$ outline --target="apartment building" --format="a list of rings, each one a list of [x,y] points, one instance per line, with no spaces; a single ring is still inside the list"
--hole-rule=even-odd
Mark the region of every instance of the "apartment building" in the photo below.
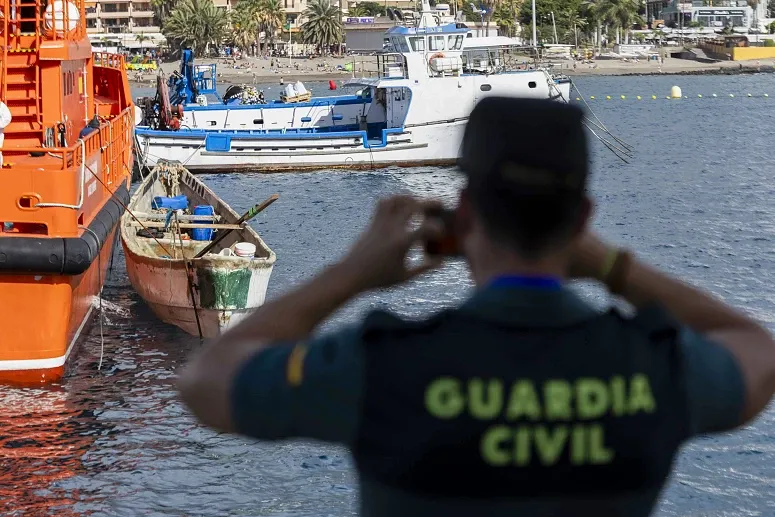
[[[88,33],[97,34],[142,33],[160,32],[160,27],[154,24],[154,14],[149,0],[106,0],[102,1],[86,0],[85,5],[87,28]]]

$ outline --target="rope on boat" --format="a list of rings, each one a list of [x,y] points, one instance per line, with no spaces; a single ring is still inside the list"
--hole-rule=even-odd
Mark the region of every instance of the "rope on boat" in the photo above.
[[[610,131],[595,113],[587,102],[582,93],[573,79],[569,78],[572,86],[579,94],[580,98],[589,112],[594,117],[594,121],[586,115],[584,119],[584,126],[599,140],[620,159],[626,163],[631,163],[625,158],[633,159],[632,154],[634,150],[634,146],[626,142],[615,135]],[[615,145],[601,136],[590,127],[594,126],[612,138],[620,147],[615,146]]]
[[[597,134],[585,121],[581,123],[616,156],[628,165],[630,163],[627,158],[632,158],[626,151],[616,146]],[[625,154],[622,156],[620,153]]]
[[[97,368],[100,372],[103,361],[104,355],[104,335],[103,330],[104,312],[102,302],[102,293],[104,286],[101,275],[101,251],[97,253],[98,269],[98,284],[100,287],[97,294],[99,302],[99,317],[100,339],[100,356]],[[91,233],[99,243],[99,238],[95,232],[89,228],[84,226],[78,226],[82,229]],[[112,257],[111,262],[112,264]]]
[[[140,226],[151,234],[149,229],[138,219],[123,201],[116,196],[95,172],[87,164],[86,169],[90,171],[92,174],[106,190],[116,202],[120,204],[124,209]],[[160,247],[163,250],[172,258],[172,253],[157,239],[155,237],[151,237]]]
[[[185,256],[182,239],[179,220],[177,215],[177,211],[174,211],[175,224],[176,232],[178,236],[178,241],[180,245],[181,256],[183,260],[186,271],[186,275],[189,292],[197,326],[200,342],[203,340],[203,336],[195,295],[195,288],[193,282],[193,265]]]

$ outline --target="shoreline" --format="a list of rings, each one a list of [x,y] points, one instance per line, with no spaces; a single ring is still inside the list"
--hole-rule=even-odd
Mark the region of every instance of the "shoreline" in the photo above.
[[[594,68],[588,65],[580,65],[574,70],[569,63],[563,62],[555,67],[556,71],[574,77],[608,76],[613,77],[671,76],[682,75],[692,76],[701,75],[737,75],[763,73],[775,73],[775,60],[739,62],[725,61],[713,63],[702,63],[695,61],[669,58],[661,65],[645,62],[624,62],[616,60],[601,60],[594,63]],[[338,87],[355,76],[350,72],[327,70],[303,69],[266,67],[266,62],[253,58],[244,62],[252,68],[231,68],[220,59],[207,60],[219,64],[217,81],[223,84],[274,85],[280,86],[282,80],[284,84],[297,81],[320,82],[334,81]],[[128,79],[131,86],[154,88],[157,71],[138,76],[130,71]],[[178,62],[162,63],[160,69],[167,75],[178,68]],[[349,62],[344,57],[327,61],[326,68]],[[313,62],[309,65],[317,65]]]

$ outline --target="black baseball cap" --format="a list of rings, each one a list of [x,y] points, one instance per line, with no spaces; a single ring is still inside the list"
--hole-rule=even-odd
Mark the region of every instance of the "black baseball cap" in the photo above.
[[[584,111],[564,102],[540,99],[492,96],[478,102],[472,112],[465,130],[458,166],[468,178],[470,188],[499,192],[501,198],[505,192],[528,195],[533,193],[550,194],[554,192],[566,196],[578,193],[580,198],[586,189],[589,166],[588,144],[583,125]]]

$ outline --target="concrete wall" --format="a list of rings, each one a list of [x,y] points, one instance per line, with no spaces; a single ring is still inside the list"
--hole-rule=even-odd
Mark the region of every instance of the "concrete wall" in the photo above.
[[[377,28],[373,30],[363,29],[349,29],[345,25],[345,42],[348,50],[361,51],[378,51],[382,50],[385,30],[384,28]]]

